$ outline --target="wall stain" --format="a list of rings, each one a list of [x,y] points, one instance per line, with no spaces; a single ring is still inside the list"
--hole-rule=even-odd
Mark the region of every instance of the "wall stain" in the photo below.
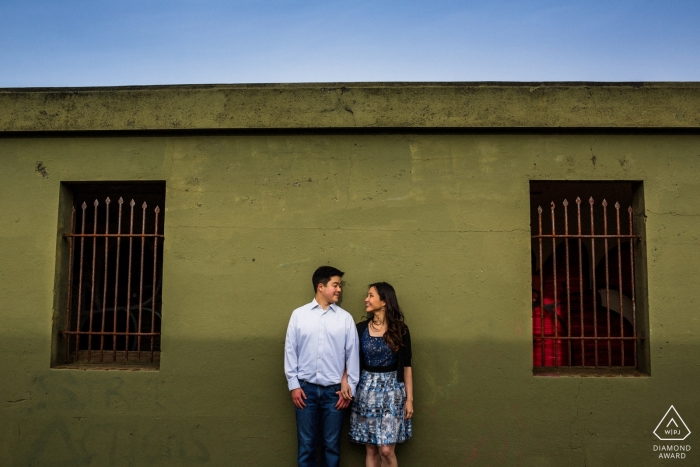
[[[66,465],[64,466],[86,465],[90,463],[91,456],[86,452],[83,442],[77,442],[71,438],[68,428],[63,420],[57,416],[53,422],[47,425],[32,445],[29,453],[27,466],[43,466],[47,465],[56,466]],[[66,456],[63,458],[59,457],[62,455]]]
[[[49,174],[46,165],[45,167],[42,161],[37,161],[36,164],[35,172],[41,175],[44,179],[48,179],[49,178]]]

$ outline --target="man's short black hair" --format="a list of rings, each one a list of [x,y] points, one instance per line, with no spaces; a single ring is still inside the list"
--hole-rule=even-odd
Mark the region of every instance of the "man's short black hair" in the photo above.
[[[343,277],[344,273],[336,268],[329,266],[320,266],[313,274],[312,279],[314,290],[314,294],[317,290],[317,287],[319,283],[326,286],[332,277],[336,276]]]

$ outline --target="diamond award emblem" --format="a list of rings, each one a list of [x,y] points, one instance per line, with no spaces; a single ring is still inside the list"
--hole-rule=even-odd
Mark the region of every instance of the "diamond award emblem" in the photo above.
[[[685,440],[691,433],[689,429],[672,404],[653,432],[659,440],[668,441],[676,441]]]

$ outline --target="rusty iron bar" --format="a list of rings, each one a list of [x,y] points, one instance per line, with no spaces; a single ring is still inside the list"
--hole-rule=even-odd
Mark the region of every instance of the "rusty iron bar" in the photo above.
[[[138,324],[138,329],[139,335],[137,338],[137,361],[140,362],[141,352],[141,337],[142,319],[143,297],[143,285],[144,263],[145,237],[141,237],[141,249],[140,268],[139,291],[139,301]],[[142,234],[145,233],[147,203],[144,200],[142,207]]]
[[[604,237],[605,265],[606,291],[606,304],[607,326],[607,337],[610,337],[611,329],[610,318],[610,299],[609,276],[609,251],[608,238]],[[603,208],[604,230],[604,234],[607,235],[607,201],[604,199],[602,203]],[[608,340],[608,366],[612,366],[611,355],[611,342]]]
[[[118,335],[127,335],[127,332],[118,332],[108,331],[102,332],[98,331],[94,331],[93,334],[98,335],[102,334],[107,336],[115,334]],[[145,332],[141,333],[133,332],[129,332],[128,335],[131,336],[136,336],[140,335],[145,336],[158,335],[161,333],[155,332],[156,333]],[[84,335],[87,334],[83,331],[67,331],[63,334],[78,335]]]
[[[150,362],[155,359],[155,338],[160,336],[160,332],[155,330],[156,308],[156,294],[158,283],[158,256],[157,252],[159,239],[165,237],[158,233],[160,207],[155,208],[155,217],[154,234],[146,234],[147,203],[143,203],[141,234],[134,234],[134,210],[135,200],[131,200],[129,235],[122,232],[123,198],[119,197],[118,204],[117,234],[110,233],[110,207],[111,201],[108,196],[105,201],[105,222],[104,233],[98,233],[99,207],[99,200],[94,200],[93,223],[93,233],[85,233],[87,214],[87,202],[81,204],[81,233],[76,235],[76,206],[71,207],[70,233],[62,235],[69,241],[68,274],[68,287],[66,301],[66,322],[64,330],[58,332],[65,337],[65,364],[85,357],[86,363],[97,362],[92,353],[97,351],[96,341],[93,350],[93,338],[99,337],[100,362],[104,362],[105,336],[112,336],[112,362],[116,364],[118,348],[116,339],[122,335],[125,340],[124,350],[126,362],[130,348],[129,338],[133,337],[137,353],[136,361],[141,362],[141,342],[144,337],[151,340]],[[145,256],[145,240],[151,236],[154,242],[152,306],[151,311],[151,332],[144,332],[143,327]],[[123,332],[118,331],[119,299],[119,283],[121,238],[129,238],[129,251],[126,314],[126,328]],[[135,329],[131,329],[132,309],[133,238],[141,238],[141,249],[138,304],[139,311],[138,325],[134,316]],[[109,237],[116,237],[116,260],[113,267],[115,272],[113,315],[112,330],[106,328],[108,282],[110,273],[109,253],[110,249]],[[85,256],[85,240],[92,237],[92,256],[91,260],[89,309],[83,303],[87,304],[87,296],[83,297],[84,292]],[[104,263],[101,310],[96,293],[98,285],[97,244],[100,238],[104,238]],[[74,286],[74,265],[77,259],[75,241],[80,238],[80,252],[78,266],[78,284]],[[89,313],[87,330],[82,330],[83,312]],[[71,338],[75,338],[75,354],[70,353]],[[81,340],[83,336],[87,336],[87,345],[81,351]],[[74,288],[77,288],[77,306],[73,307]],[[95,322],[95,312],[102,313],[101,321]],[[76,308],[75,320],[72,314]],[[94,328],[99,325],[99,331]]]
[[[616,227],[615,234],[608,234],[607,200],[602,200],[603,234],[595,234],[595,202],[593,197],[589,197],[591,230],[589,235],[582,234],[581,199],[576,197],[578,234],[569,234],[568,200],[564,199],[564,234],[556,234],[555,202],[551,202],[552,235],[542,233],[542,207],[538,206],[538,234],[531,237],[539,242],[540,292],[540,342],[542,354],[541,363],[545,367],[545,341],[553,341],[566,340],[569,351],[569,366],[572,366],[572,341],[579,341],[581,345],[581,367],[594,367],[585,364],[586,360],[584,341],[594,341],[595,367],[600,367],[598,347],[599,340],[606,341],[608,349],[607,367],[613,367],[612,356],[612,341],[630,341],[634,342],[634,367],[638,362],[638,341],[643,339],[637,335],[636,324],[636,309],[633,241],[642,237],[634,234],[633,211],[631,205],[628,209],[629,217],[629,234],[623,234],[621,230],[620,209],[619,201],[615,203],[616,215]],[[579,303],[581,332],[580,336],[571,336],[571,254],[568,241],[565,242],[566,267],[567,322],[568,328],[565,336],[558,335],[558,316],[557,312],[558,300],[556,246],[556,240],[576,238],[578,243],[579,263]],[[553,336],[544,336],[544,273],[543,242],[545,238],[552,238],[553,289],[554,299],[555,327]],[[583,288],[583,238],[591,238],[593,309],[593,336],[585,336]],[[598,295],[595,267],[596,262],[595,249],[596,239],[602,239],[604,244],[605,285],[606,295],[606,315],[607,336],[598,335],[597,307]],[[608,239],[614,239],[617,243],[617,266],[619,294],[620,326],[620,336],[611,336],[612,330],[610,304],[610,260]],[[626,336],[624,328],[624,303],[622,295],[623,282],[622,271],[622,239],[630,239],[630,266],[632,294],[632,336]],[[625,367],[625,346],[621,345],[621,367]],[[555,344],[554,351],[555,361],[554,366],[559,366],[558,355],[559,348]]]
[[[620,335],[624,338],[624,319],[623,300],[622,267],[621,238],[617,238],[618,262],[618,292],[619,304],[620,326]],[[616,231],[619,235],[621,232],[620,217],[620,205],[617,201],[614,206],[616,210]],[[625,366],[625,353],[624,344],[621,347],[621,365]]]
[[[143,237],[145,238],[157,236],[153,234],[141,234],[135,233],[137,234],[107,234],[109,235],[101,234],[64,234],[63,237],[66,238],[74,237],[77,238],[89,238],[96,237],[100,238],[109,237],[114,237],[129,238],[127,237],[139,238]],[[163,235],[157,235],[159,237],[163,238]]]
[[[80,325],[81,312],[82,304],[82,279],[83,275],[84,253],[84,238],[81,238],[79,272],[78,295],[77,320],[76,321],[76,331],[79,331]],[[81,228],[81,232],[84,233],[85,227],[85,217],[87,205],[84,201],[81,206],[82,210]],[[75,351],[76,359],[78,354],[79,348],[79,338],[76,336],[75,348],[76,352]]]
[[[69,242],[68,271],[68,278],[67,283],[68,287],[67,296],[67,302],[66,321],[65,332],[70,331],[70,326],[72,303],[71,304],[72,294],[73,262],[73,257],[74,239],[70,237]],[[70,232],[73,233],[75,226],[75,215],[76,211],[74,206],[71,206],[71,215]],[[70,351],[70,339],[66,337],[65,359],[65,363],[68,363]]]
[[[553,339],[563,340],[567,339],[576,340],[581,339],[602,341],[609,340],[642,340],[642,337],[636,337],[628,336],[624,337],[616,336],[605,337],[601,336],[596,337],[596,336],[577,337],[575,336],[570,337],[564,336],[545,336],[544,339],[555,340]]]
[[[93,237],[92,254],[91,290],[89,318],[88,339],[88,346],[87,359],[89,364],[91,358],[92,330],[93,323],[94,311],[95,283],[96,257],[96,249],[97,237]],[[94,202],[94,206],[93,233],[97,234],[97,229],[98,207],[99,203],[97,199]]]
[[[571,338],[571,301],[570,278],[570,272],[569,243],[567,239],[565,243],[566,271],[566,282],[567,304],[567,336]],[[565,232],[568,236],[568,200],[563,200],[564,210]],[[568,365],[572,366],[572,353],[571,342],[569,339],[568,344]]]
[[[579,265],[579,296],[580,314],[581,336],[582,338],[585,334],[584,327],[584,311],[583,288],[583,271],[582,267],[583,263],[582,246],[582,240],[581,236],[582,232],[581,213],[581,197],[576,197],[577,211],[577,216],[578,232],[579,236],[578,241]],[[585,364],[585,352],[584,341],[581,339],[581,352],[582,364]]]
[[[540,282],[540,333],[541,341],[540,339],[541,347],[541,366],[545,366],[545,351],[544,330],[544,300],[543,267],[543,242],[541,236],[539,239],[539,260]],[[539,229],[540,234],[542,234],[542,214],[543,210],[541,206],[538,207]]]
[[[158,221],[160,209],[158,205],[154,210],[155,214],[155,224],[154,233],[156,234],[154,237],[154,252],[153,275],[152,300],[151,305],[152,314],[151,319],[151,333],[153,334],[155,330],[155,316],[156,298],[157,276],[157,263],[158,241]],[[154,337],[152,334],[150,345],[151,352],[150,361],[152,363],[154,359]]]
[[[117,327],[118,294],[120,260],[120,251],[121,235],[122,215],[123,199],[121,196],[118,201],[119,208],[118,211],[117,244],[116,251],[115,287],[114,292],[114,302],[113,325],[112,332],[113,330],[113,362],[117,362],[117,333],[116,335]]]
[[[126,360],[128,363],[129,339],[130,318],[131,292],[132,258],[133,256],[133,237],[129,236],[129,256],[128,263],[127,296],[126,315],[125,352]],[[130,206],[130,234],[133,234],[134,212],[135,201],[132,199],[129,204]]]
[[[601,238],[608,238],[612,239],[623,238],[630,238],[635,239],[642,238],[638,235],[622,235],[618,236],[613,234],[607,235],[572,235],[558,234],[556,235],[547,234],[543,235],[536,235],[531,238],[540,238],[538,237],[547,238]],[[80,235],[75,235],[76,237],[80,237]]]
[[[633,336],[637,338],[636,317],[636,304],[635,297],[636,293],[635,288],[635,279],[634,256],[634,246],[631,242],[630,247],[631,292],[633,327]],[[628,206],[629,220],[629,230],[631,234],[633,231],[633,210],[632,206]],[[637,342],[634,341],[633,349],[634,359],[634,365],[636,368],[638,363],[637,360],[638,357],[637,352]]]
[[[631,366],[618,366],[614,365],[609,367],[603,367],[607,370],[611,370],[610,376],[614,376],[615,370],[628,370],[624,372],[626,373],[630,370]],[[598,369],[601,367],[596,367],[592,365],[583,365],[581,366],[575,366],[570,368],[573,370],[591,370]],[[574,375],[577,373],[574,371]],[[554,371],[553,369],[549,371]],[[583,376],[583,374],[580,375]]]
[[[610,372],[609,376],[614,376],[617,370],[625,373],[629,373],[631,366],[611,366],[609,367],[603,367]],[[581,370],[581,376],[585,375],[584,370],[595,370],[599,369],[592,365],[584,365],[582,366],[576,366],[571,368],[575,372],[572,374],[576,375],[576,371]],[[543,374],[547,374],[545,371]],[[549,371],[554,371],[553,369]]]
[[[576,220],[578,224],[578,232],[579,236],[578,241],[578,297],[579,307],[581,314],[581,338],[585,335],[583,320],[583,244],[582,246],[583,241],[581,237],[582,232],[581,229],[581,198],[577,196],[576,199]],[[581,342],[581,365],[586,361],[586,350],[583,344],[583,339]]]
[[[105,323],[107,300],[108,265],[108,239],[106,236],[104,241],[105,247],[104,264],[105,262],[103,284],[102,305],[101,332],[100,339],[100,362],[104,362],[104,337]],[[105,229],[105,235],[109,233],[109,209],[111,201],[108,196],[105,201],[106,208]]]
[[[556,246],[556,240],[553,236],[552,240],[553,254],[553,280],[554,288],[553,286],[554,302],[554,327],[555,337],[558,337],[558,313],[557,309],[558,305],[557,288],[557,269]],[[555,226],[555,203],[552,201],[550,205],[552,232],[552,236],[556,235]],[[558,367],[558,346],[554,345],[554,362],[556,367]]]
[[[592,276],[593,308],[594,330],[594,337],[598,337],[597,328],[597,305],[596,307],[597,299],[596,281],[595,266],[596,263],[595,258],[595,240],[594,217],[594,200],[592,196],[589,199],[590,208],[591,238],[591,246],[592,244],[591,252],[592,260],[591,264]],[[594,350],[595,362],[595,367],[598,368],[598,341],[595,340]]]

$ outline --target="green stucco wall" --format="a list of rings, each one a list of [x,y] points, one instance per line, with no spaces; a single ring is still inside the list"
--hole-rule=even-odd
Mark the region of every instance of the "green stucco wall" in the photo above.
[[[296,435],[293,409],[281,367],[284,335],[291,310],[312,299],[310,275],[318,265],[330,263],[346,271],[342,305],[359,321],[367,283],[385,279],[396,287],[414,342],[415,411],[413,440],[396,449],[402,466],[555,466],[664,465],[653,450],[653,429],[672,403],[693,432],[700,430],[699,384],[700,326],[696,308],[700,300],[700,171],[700,134],[637,131],[615,134],[592,131],[585,133],[441,132],[432,134],[387,128],[381,132],[179,133],[20,134],[5,124],[0,147],[0,465],[102,466],[295,465]],[[647,377],[534,377],[532,370],[529,180],[638,180],[644,183],[651,375]],[[85,180],[166,180],[162,358],[159,371],[90,371],[50,369],[60,183]],[[363,447],[344,442],[343,466],[363,465]],[[700,458],[694,432],[684,443],[693,447],[682,464],[696,466]],[[47,173],[35,171],[40,160]]]

